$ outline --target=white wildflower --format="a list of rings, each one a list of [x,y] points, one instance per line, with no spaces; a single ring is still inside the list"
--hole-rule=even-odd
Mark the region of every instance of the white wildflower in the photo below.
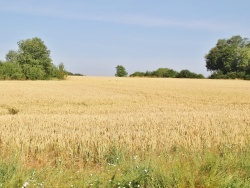
[[[25,188],[30,184],[28,182],[25,182],[21,188]]]

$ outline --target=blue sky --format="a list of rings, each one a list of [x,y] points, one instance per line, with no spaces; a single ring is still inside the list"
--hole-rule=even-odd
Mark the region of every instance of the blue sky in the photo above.
[[[127,70],[131,74],[136,71],[156,70],[157,68],[164,67],[171,68],[179,71],[183,69],[188,69],[194,72],[201,73],[207,76],[210,73],[206,71],[204,56],[216,43],[219,38],[228,38],[234,35],[250,38],[250,15],[249,10],[250,4],[250,0],[212,0],[208,1],[194,0],[178,0],[174,1],[162,0],[53,0],[0,0],[0,21],[1,25],[0,34],[0,60],[5,60],[6,53],[10,50],[18,50],[17,42],[24,39],[38,37],[42,39],[51,52],[51,56],[53,63],[57,65],[63,62],[69,71],[94,76],[114,76],[116,65],[123,65]]]

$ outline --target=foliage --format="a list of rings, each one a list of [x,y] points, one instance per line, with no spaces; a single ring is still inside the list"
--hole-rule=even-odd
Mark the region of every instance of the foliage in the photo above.
[[[0,187],[88,187],[174,187],[250,187],[250,153],[249,149],[236,152],[225,149],[225,156],[217,152],[206,150],[199,152],[193,152],[182,149],[176,152],[164,152],[159,156],[151,155],[147,155],[146,159],[134,158],[128,154],[117,164],[110,164],[104,160],[101,164],[96,164],[89,162],[85,162],[85,167],[82,169],[75,166],[68,166],[62,163],[58,165],[36,168],[27,168],[22,162],[22,155],[17,152],[11,155],[17,155],[14,157],[11,156],[11,160],[5,160],[0,161]]]
[[[118,77],[126,77],[128,74],[126,71],[125,67],[121,65],[118,65],[116,68],[116,72],[115,76]]]
[[[188,70],[183,70],[180,72],[176,71],[172,69],[166,68],[160,68],[155,71],[151,71],[141,72],[138,71],[130,75],[130,77],[152,77],[169,78],[200,78],[200,79],[205,77],[201,74],[198,74],[191,72]]]
[[[85,76],[83,74],[79,73],[74,73],[67,71],[67,73],[66,71],[67,75],[72,76]]]
[[[44,43],[41,39],[36,37],[31,39],[24,40],[18,41],[18,47],[19,47],[17,51],[10,50],[6,55],[6,62],[0,63],[0,79],[18,79],[41,80],[54,78],[63,79],[66,77],[66,72],[65,68],[59,65],[58,69],[52,62],[50,56],[50,52]]]
[[[250,42],[248,38],[243,38],[240,36],[234,36],[229,39],[219,39],[215,47],[213,47],[205,57],[207,70],[211,71],[213,72],[210,78],[228,78],[230,79],[241,78],[241,79],[245,77],[245,75],[250,74]]]
[[[1,63],[0,66],[0,79],[7,80],[20,80],[24,78],[24,75],[21,67],[18,63],[4,62],[6,63]]]
[[[39,38],[34,38],[32,39],[22,40],[18,42],[19,49],[17,53],[17,57],[18,61],[21,65],[26,64],[28,64],[34,66],[39,65],[43,67],[46,74],[46,75],[50,75],[49,69],[52,65],[52,61],[50,57],[50,52],[47,48],[43,41]]]
[[[26,77],[26,79],[33,80],[41,80],[45,79],[45,75],[46,75],[44,68],[40,65],[33,65],[33,66],[29,64],[25,64],[21,67],[23,67],[23,71]]]
[[[178,72],[172,69],[164,68],[161,68],[157,69],[155,72],[154,70],[154,75],[158,77],[166,77],[175,78],[177,76]]]
[[[225,74],[224,75],[222,71],[216,71],[212,73],[209,77],[211,79],[243,79],[247,80],[249,76],[250,75],[245,74],[245,72],[230,72]]]
[[[190,71],[185,69],[185,70],[180,71],[180,73],[175,77],[180,78],[200,78],[201,79],[205,77],[201,74],[198,74],[191,72]]]
[[[136,71],[136,72],[130,75],[130,77],[144,77],[145,75],[145,73],[143,72]]]
[[[67,72],[63,63],[60,63],[58,66],[57,78],[60,79],[66,79],[67,76]]]
[[[17,63],[18,61],[18,53],[16,51],[10,50],[6,55],[6,61],[14,63]]]

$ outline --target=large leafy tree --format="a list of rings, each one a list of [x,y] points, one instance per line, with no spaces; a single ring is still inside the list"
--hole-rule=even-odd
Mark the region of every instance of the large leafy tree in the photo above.
[[[124,66],[120,65],[119,64],[116,68],[116,72],[115,76],[118,77],[126,77],[128,74]]]
[[[63,66],[63,72],[52,63],[52,59],[50,57],[50,51],[41,39],[36,37],[36,38],[29,39],[25,40],[22,40],[18,42],[18,50],[16,51],[11,50],[6,54],[6,63],[5,70],[11,70],[7,75],[6,71],[2,71],[2,75],[5,74],[5,75],[1,77],[5,78],[15,79],[12,75],[13,69],[7,68],[10,67],[16,67],[21,68],[23,74],[22,79],[29,79],[33,80],[40,79],[38,80],[44,79],[48,79],[53,77],[57,77],[61,79],[65,78],[64,73],[66,74],[66,72]],[[14,65],[8,65],[7,63],[10,63]],[[2,66],[3,70],[4,66]]]
[[[217,73],[219,72],[224,75],[228,74],[235,73],[249,74],[250,68],[250,42],[248,38],[243,38],[240,36],[234,36],[229,39],[219,39],[215,47],[213,47],[205,57],[207,70]]]
[[[52,60],[50,57],[50,52],[47,48],[43,41],[39,38],[35,37],[37,38],[35,38],[24,40],[19,41],[18,44],[19,48],[17,54],[17,59],[20,65],[28,64],[34,67],[41,67],[43,68],[46,75],[50,75],[51,73],[52,64]]]

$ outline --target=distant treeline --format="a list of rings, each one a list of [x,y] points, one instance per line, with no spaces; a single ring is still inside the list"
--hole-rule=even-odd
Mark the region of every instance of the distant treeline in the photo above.
[[[79,73],[73,73],[66,71],[63,63],[61,63],[57,66],[54,65],[50,57],[50,53],[43,41],[39,38],[31,38],[33,39],[22,40],[18,42],[18,50],[16,51],[10,50],[6,55],[6,61],[0,61],[0,80],[34,80],[61,79],[65,79],[67,75],[76,76],[84,76]],[[214,79],[241,79],[250,80],[250,40],[247,38],[243,38],[240,36],[234,36],[228,39],[219,39],[215,47],[214,47],[205,55],[206,67],[208,71],[211,71],[211,75],[207,78]],[[186,69],[179,72],[175,70],[167,68],[160,68],[154,71],[139,72],[138,71],[130,75],[130,77],[149,77],[172,78],[196,78],[201,79],[205,77],[201,74],[197,74]],[[121,64],[116,67],[116,72],[115,76],[122,77],[126,77],[128,74],[126,70]]]
[[[85,76],[83,74],[79,73],[74,73],[67,71],[66,70],[67,75],[72,76]]]
[[[154,71],[152,71],[140,72],[138,71],[130,75],[130,77],[152,77],[169,78],[194,78],[201,79],[205,78],[202,74],[198,74],[190,71],[186,69],[179,72],[175,70],[167,68],[160,68]]]

